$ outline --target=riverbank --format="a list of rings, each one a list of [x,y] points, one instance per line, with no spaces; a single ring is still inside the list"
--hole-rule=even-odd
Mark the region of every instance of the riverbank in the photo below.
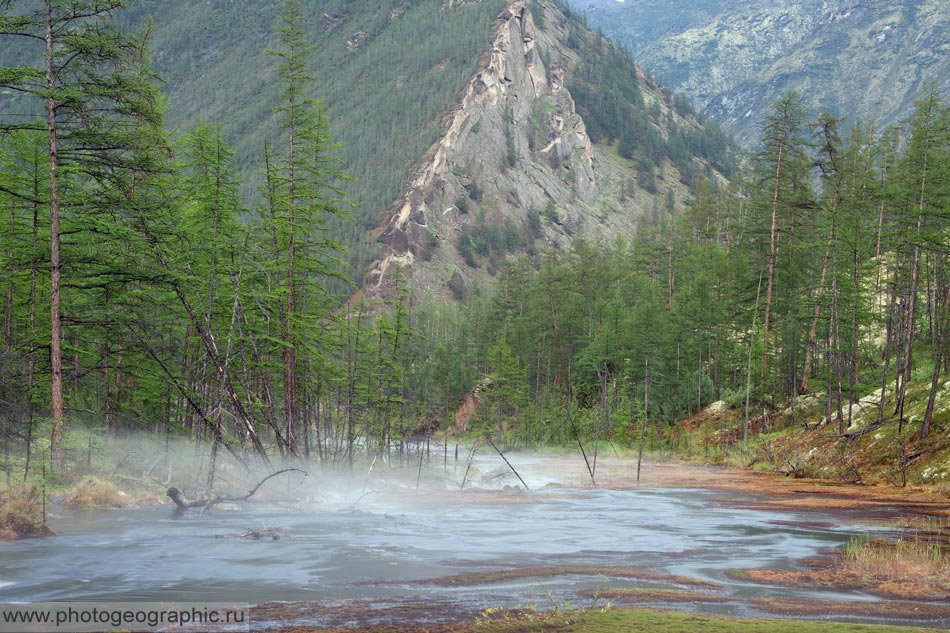
[[[266,622],[275,627],[270,630],[286,633],[339,633],[350,631],[369,633],[627,633],[647,630],[651,633],[691,633],[698,630],[707,633],[813,633],[900,633],[931,632],[944,630],[945,623],[937,628],[833,622],[797,619],[753,618],[735,618],[653,608],[606,607],[576,610],[540,611],[529,609],[489,609],[473,614],[466,620],[410,625],[398,623],[421,615],[434,619],[431,605],[404,605],[391,607],[375,616],[385,623],[372,624],[365,621],[368,605],[357,605],[348,614],[356,624],[348,627],[324,628],[292,624],[297,619],[313,615],[320,607],[301,604],[267,604],[251,609],[251,622]]]

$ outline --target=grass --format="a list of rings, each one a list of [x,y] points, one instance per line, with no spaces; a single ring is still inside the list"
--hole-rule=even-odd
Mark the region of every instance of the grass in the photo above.
[[[609,610],[563,611],[553,614],[520,614],[497,610],[483,616],[474,624],[455,624],[447,627],[419,628],[418,631],[452,631],[460,633],[482,632],[487,633],[529,633],[536,632],[557,633],[566,632],[589,633],[627,633],[633,631],[649,631],[653,633],[691,633],[695,631],[714,633],[754,632],[758,633],[843,632],[891,633],[927,630],[902,627],[793,620],[757,619],[743,619],[688,613],[618,608]],[[408,628],[399,628],[403,631],[413,631]]]
[[[950,549],[938,539],[929,538],[924,532],[909,539],[902,538],[896,541],[862,538],[853,539],[846,549],[840,564],[841,572],[863,578],[876,587],[876,592],[895,597],[930,597],[938,599],[950,599]]]
[[[113,482],[92,477],[77,483],[63,501],[64,505],[77,508],[91,509],[120,508],[128,505],[129,495],[119,490]]]
[[[813,589],[852,590],[856,589],[891,599],[930,601],[950,601],[950,547],[947,543],[947,527],[944,519],[936,528],[921,528],[907,531],[897,540],[871,539],[869,535],[854,538],[842,552],[820,559],[814,569],[798,570],[749,569],[730,571],[729,575],[735,579]]]
[[[45,525],[45,512],[43,495],[36,485],[20,484],[0,489],[0,541],[13,539],[53,535],[52,531]]]

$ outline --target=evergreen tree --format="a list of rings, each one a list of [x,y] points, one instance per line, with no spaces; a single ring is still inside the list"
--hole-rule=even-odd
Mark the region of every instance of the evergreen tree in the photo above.
[[[757,210],[768,217],[768,244],[766,252],[766,286],[764,302],[762,380],[767,380],[772,341],[774,312],[776,296],[791,297],[794,288],[786,287],[777,292],[780,281],[795,281],[794,271],[789,268],[796,261],[793,254],[794,232],[799,221],[798,212],[810,203],[809,169],[810,165],[805,137],[806,119],[801,99],[797,94],[789,93],[776,100],[766,118],[763,130],[762,148],[754,155],[755,166],[752,196]],[[787,254],[785,270],[781,270],[780,246]],[[786,347],[793,342],[786,338],[785,354],[794,351]],[[787,369],[794,375],[794,366]]]
[[[49,311],[50,315],[50,416],[52,421],[51,450],[54,465],[61,470],[65,468],[64,423],[64,325],[63,321],[64,281],[76,280],[81,259],[75,253],[63,252],[63,235],[80,235],[96,224],[103,203],[121,190],[134,191],[135,174],[152,169],[140,130],[160,126],[161,118],[152,76],[144,60],[144,35],[121,34],[111,17],[126,1],[100,2],[46,0],[40,8],[24,13],[8,1],[0,4],[0,30],[6,41],[34,49],[33,59],[44,59],[44,68],[29,67],[5,68],[0,73],[0,85],[34,99],[44,109],[49,168],[42,199],[48,210],[48,248],[50,267]],[[4,124],[6,128],[32,128],[33,122]]]
[[[283,415],[287,450],[296,455],[300,405],[298,382],[304,355],[317,353],[318,341],[313,339],[314,325],[325,308],[326,298],[321,281],[334,276],[338,263],[336,255],[342,248],[326,235],[328,219],[344,216],[338,183],[341,178],[335,167],[334,144],[329,132],[329,124],[323,104],[307,96],[313,78],[308,66],[313,51],[305,39],[303,12],[297,0],[288,0],[277,24],[281,45],[272,52],[279,60],[278,74],[281,80],[281,97],[277,107],[282,135],[283,150],[271,156],[267,163],[265,199],[274,268],[271,289],[279,324],[280,355],[283,368]]]

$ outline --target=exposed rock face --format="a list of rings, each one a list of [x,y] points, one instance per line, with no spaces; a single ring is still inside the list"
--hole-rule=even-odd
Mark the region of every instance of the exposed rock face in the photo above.
[[[720,0],[696,0],[687,4],[676,0],[618,3],[611,0],[570,0],[579,9],[585,11],[592,26],[600,28],[613,39],[631,46],[636,60],[665,83],[693,98],[711,118],[718,121],[743,144],[752,145],[758,138],[761,114],[781,93],[792,89],[804,95],[807,103],[814,108],[882,124],[897,123],[908,115],[921,87],[934,80],[944,92],[950,89],[950,15],[945,0],[754,0],[739,3]]]
[[[384,255],[374,263],[363,283],[368,296],[386,294],[408,274],[414,295],[434,301],[455,299],[488,274],[483,267],[467,266],[459,248],[468,233],[487,223],[528,236],[529,248],[567,247],[575,236],[610,239],[634,233],[644,200],[628,194],[623,204],[602,195],[605,182],[616,190],[618,177],[601,165],[615,159],[593,146],[565,82],[565,64],[572,60],[565,56],[566,20],[554,4],[545,2],[545,29],[538,28],[524,0],[510,0],[496,20],[493,38],[478,70],[446,119],[444,136],[431,148],[403,194],[387,214],[375,237],[384,247]],[[547,208],[559,221],[540,223],[537,218]],[[528,214],[534,214],[533,229]]]

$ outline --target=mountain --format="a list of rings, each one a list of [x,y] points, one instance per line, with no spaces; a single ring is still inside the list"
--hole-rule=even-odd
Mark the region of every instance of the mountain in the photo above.
[[[383,212],[401,192],[416,163],[443,132],[443,117],[477,68],[504,0],[421,2],[398,0],[351,2],[347,0],[300,0],[306,18],[306,37],[314,52],[311,67],[315,80],[311,93],[325,102],[338,148],[339,168],[353,180],[344,185],[354,206],[349,220],[335,220],[331,228],[334,238],[348,248],[346,276],[359,284],[364,267],[376,256],[378,245],[365,239],[368,231],[378,225]],[[254,203],[262,183],[263,145],[276,136],[276,116],[273,108],[278,99],[277,58],[267,52],[276,46],[275,22],[285,3],[281,0],[248,3],[219,0],[137,0],[120,16],[130,28],[151,22],[153,64],[165,83],[168,125],[181,131],[190,129],[199,118],[221,126],[228,142],[235,148],[245,199]],[[352,289],[349,284],[335,284],[334,291],[343,295]]]
[[[950,14],[943,0],[744,0],[738,3],[721,0],[659,0],[653,1],[571,0],[571,4],[585,15],[589,25],[629,49],[634,59],[654,76],[695,101],[706,115],[718,122],[744,145],[749,146],[758,138],[758,123],[764,110],[783,92],[793,90],[803,95],[811,108],[883,125],[897,123],[907,118],[922,87],[934,81],[942,92],[950,91]]]
[[[594,240],[633,235],[641,218],[656,208],[682,207],[698,173],[720,182],[731,167],[730,148],[724,136],[632,65],[616,46],[589,31],[567,6],[552,0],[472,0],[347,2],[342,0],[306,0],[301,3],[311,18],[308,39],[314,47],[315,93],[327,103],[345,172],[355,180],[346,187],[356,205],[352,221],[334,226],[336,237],[350,248],[350,278],[371,295],[385,294],[402,276],[391,275],[396,268],[411,270],[414,295],[440,301],[460,298],[492,276],[505,257],[567,247],[578,237]],[[260,179],[261,147],[274,131],[275,60],[264,52],[274,42],[273,22],[283,2],[246,4],[189,0],[139,0],[128,17],[130,25],[152,20],[155,66],[166,81],[169,123],[184,130],[200,117],[222,125],[244,168],[245,196],[252,199]]]
[[[634,234],[643,216],[683,206],[700,174],[719,184],[732,168],[731,148],[724,135],[634,66],[620,49],[588,30],[568,6],[553,0],[391,0],[299,0],[306,19],[306,38],[313,48],[313,94],[325,102],[339,148],[339,168],[354,180],[344,185],[354,205],[351,220],[332,220],[331,236],[348,248],[346,276],[372,294],[383,294],[396,283],[392,270],[411,269],[414,294],[444,301],[460,298],[494,274],[506,257],[525,254],[536,259],[544,249],[567,248],[577,238],[609,240]],[[202,120],[219,125],[235,150],[244,201],[253,206],[260,198],[264,145],[277,137],[278,59],[267,51],[276,46],[275,21],[285,3],[281,0],[245,4],[227,0],[137,0],[117,16],[125,29],[148,26],[153,66],[164,81],[168,126],[183,134]],[[16,95],[0,95],[0,112],[17,110]],[[18,51],[0,49],[0,65],[12,63]],[[349,294],[351,285],[334,282],[336,294]]]
[[[586,29],[567,8],[555,2],[511,0],[497,18],[485,58],[446,119],[445,133],[426,155],[406,189],[374,234],[386,250],[371,268],[364,290],[371,295],[384,295],[406,282],[406,276],[395,271],[409,271],[413,294],[433,300],[460,299],[492,274],[508,253],[525,253],[536,258],[540,249],[565,249],[577,238],[606,241],[634,235],[643,218],[661,207],[682,207],[698,174],[703,173],[718,184],[730,170],[729,144],[719,130],[706,124],[668,91],[646,78],[615,46]]]

